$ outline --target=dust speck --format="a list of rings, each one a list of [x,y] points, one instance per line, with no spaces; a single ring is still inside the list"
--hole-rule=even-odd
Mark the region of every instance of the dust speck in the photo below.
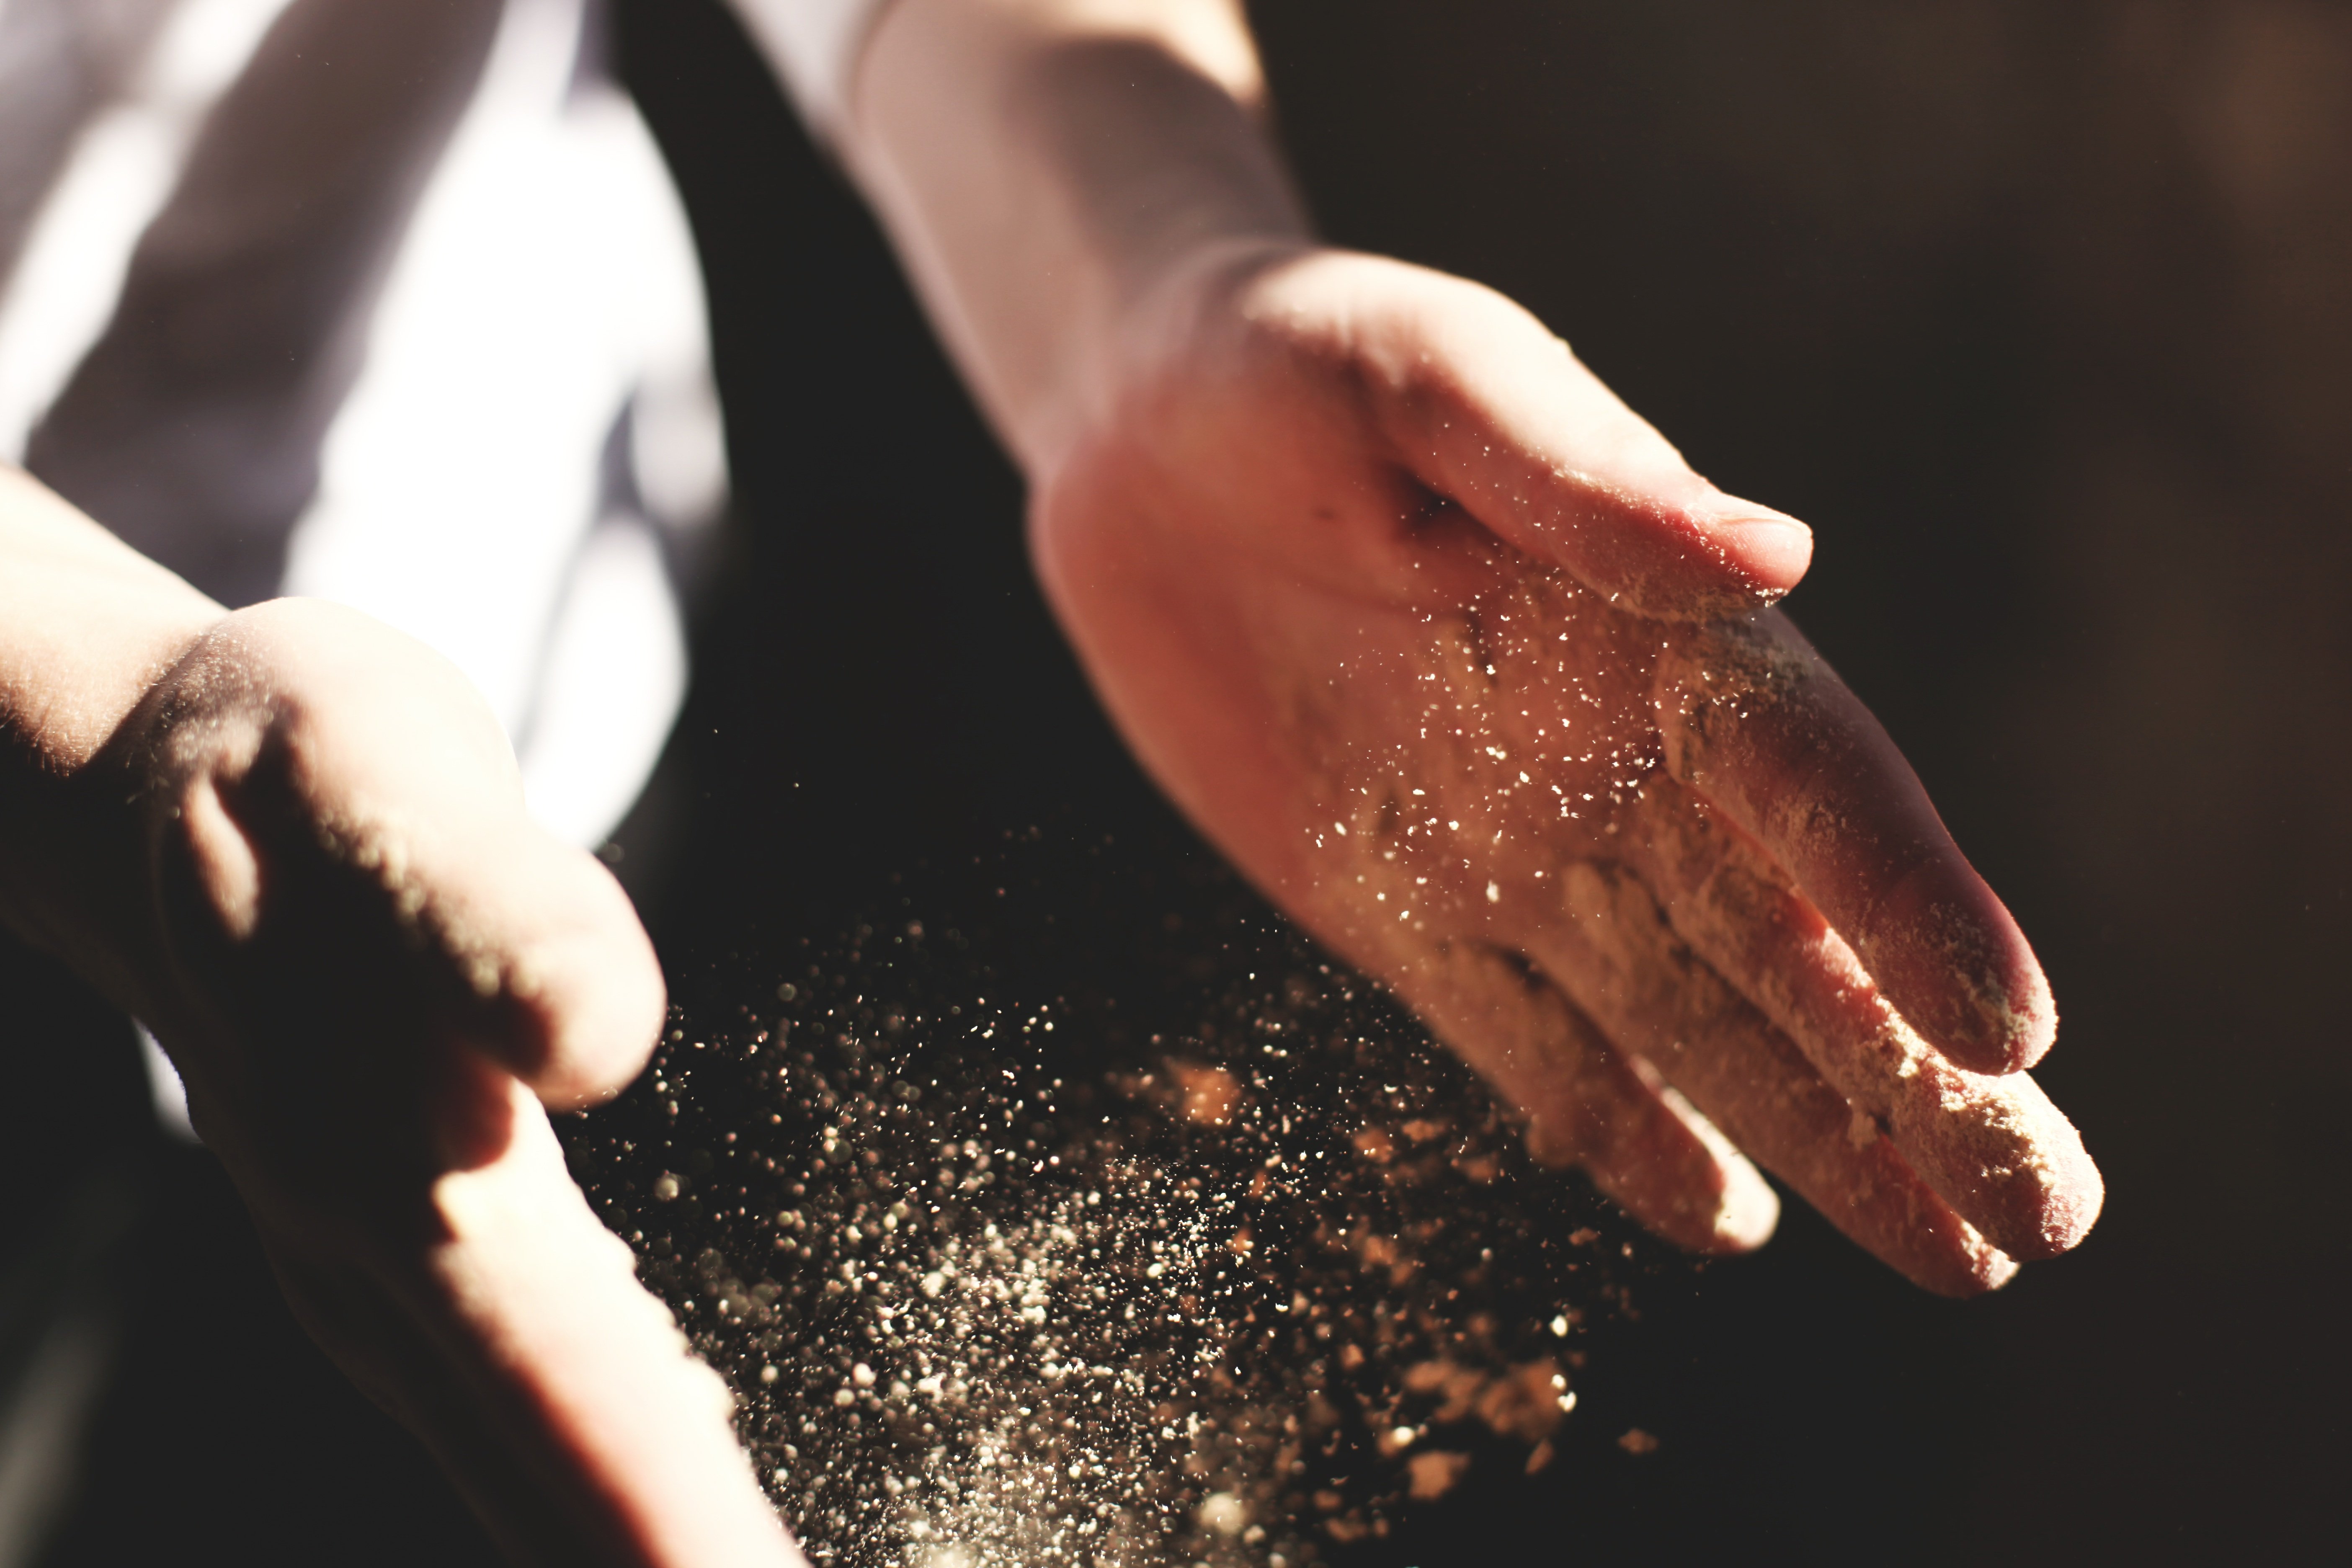
[[[1591,1242],[1635,1235],[1580,1178],[1535,1165],[1510,1119],[1393,1004],[1264,917],[1170,917],[1166,977],[1112,995],[1028,992],[970,952],[952,910],[907,910],[740,986],[761,1002],[673,1029],[648,1078],[572,1150],[609,1224],[635,1239],[643,1275],[737,1393],[739,1427],[777,1505],[821,1568],[1309,1568],[1351,1542],[1388,1537],[1400,1510],[1451,1493],[1475,1468],[1532,1473],[1555,1463],[1588,1325],[1622,1310],[1630,1279],[1680,1264],[1644,1242],[1635,1261]]]

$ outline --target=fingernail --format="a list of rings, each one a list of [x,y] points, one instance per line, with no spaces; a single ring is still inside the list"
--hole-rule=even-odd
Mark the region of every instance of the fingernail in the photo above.
[[[1744,565],[1758,581],[1759,586],[1777,595],[1794,587],[1810,565],[1813,544],[1812,531],[1802,521],[1772,511],[1748,511],[1721,519],[1717,526],[1729,537]]]

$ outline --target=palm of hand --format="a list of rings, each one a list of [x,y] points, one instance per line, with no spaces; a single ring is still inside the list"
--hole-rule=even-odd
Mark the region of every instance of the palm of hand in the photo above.
[[[1957,853],[1892,745],[1781,616],[1736,604],[1738,541],[1709,587],[1705,485],[1643,444],[1645,432],[1562,353],[1550,360],[1566,413],[1544,450],[1454,388],[1546,374],[1545,345],[1507,342],[1519,360],[1500,374],[1475,361],[1517,328],[1459,284],[1486,338],[1450,331],[1446,291],[1389,264],[1340,262],[1282,276],[1229,312],[1190,316],[1136,395],[1041,489],[1034,525],[1041,572],[1103,696],[1148,768],[1239,866],[1328,945],[1387,983],[1526,1116],[1539,1156],[1580,1163],[1639,1219],[1689,1247],[1753,1247],[1772,1228],[1775,1201],[1725,1132],[1872,1250],[1929,1288],[1958,1294],[1999,1285],[2014,1263],[2070,1247],[2095,1217],[2099,1183],[2071,1128],[2017,1068],[2048,1043],[2048,996],[2015,929]],[[1637,613],[1632,603],[1713,614],[1698,621]]]

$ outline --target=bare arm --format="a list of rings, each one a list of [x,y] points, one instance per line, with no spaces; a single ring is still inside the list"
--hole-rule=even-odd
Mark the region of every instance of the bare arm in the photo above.
[[[13,470],[0,470],[0,921],[68,963],[157,1033],[186,1079],[194,1123],[238,1185],[296,1313],[357,1383],[427,1441],[518,1561],[641,1565],[797,1561],[727,1428],[727,1399],[570,1181],[545,1111],[609,1094],[641,1066],[662,1012],[660,975],[624,898],[593,860],[551,839],[524,816],[514,763],[496,722],[459,674],[416,644],[346,610],[287,600],[229,615]]]
[[[134,943],[136,889],[118,878],[90,876],[103,828],[88,820],[74,786],[147,692],[226,612],[15,470],[0,467],[0,820],[19,826],[0,838],[0,920],[35,944],[107,972],[118,989],[131,983],[121,952]]]
[[[1322,254],[1265,125],[1264,80],[1255,46],[1235,0],[884,0],[854,75],[839,149],[885,222],[965,376],[1035,486],[1050,481],[1087,437],[1115,421],[1171,334],[1206,326],[1198,310],[1230,311],[1244,277]],[[1550,507],[1489,509],[1505,537],[1668,611],[1736,606],[1792,587],[1810,558],[1810,531],[1772,509],[1723,495],[1689,469],[1671,446],[1587,374],[1563,375],[1558,341],[1499,295],[1453,284],[1396,305],[1392,280],[1366,279],[1355,287],[1365,308],[1414,316],[1391,351],[1444,354],[1435,371],[1475,374],[1470,386],[1400,387],[1468,401],[1477,419],[1430,443],[1431,479],[1473,491],[1550,490]],[[1555,526],[1560,503],[1589,503],[1595,483],[1561,489],[1562,470],[1619,492],[1613,538],[1580,543]],[[793,0],[736,0],[751,13]],[[1406,365],[1365,365],[1403,381]]]
[[[1222,251],[1305,247],[1308,226],[1263,126],[1264,80],[1238,5],[1223,0],[898,0],[885,11],[860,64],[843,152],[886,222],[956,359],[1015,453],[1033,472],[1050,463],[1087,418],[1102,362],[1139,305],[1171,274]]]
[[[1655,1229],[1705,1249],[1755,1246],[1772,1227],[1773,1197],[1718,1128],[1886,1260],[1937,1290],[1979,1291],[2081,1237],[2099,1208],[2100,1184],[2072,1129],[2022,1073],[2055,1034],[2048,987],[2015,922],[1968,865],[1885,735],[1771,604],[1802,576],[1811,537],[1794,519],[1717,490],[1523,310],[1475,284],[1316,243],[1262,125],[1263,79],[1239,8],[1228,0],[894,0],[872,29],[836,136],[965,374],[1030,479],[1032,542],[1047,594],[1129,745],[1180,805],[1262,889],[1334,948],[1391,984],[1524,1114],[1541,1152],[1577,1163]]]

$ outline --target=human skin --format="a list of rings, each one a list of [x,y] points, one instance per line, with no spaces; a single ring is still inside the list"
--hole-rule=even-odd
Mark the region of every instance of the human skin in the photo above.
[[[1979,1290],[2088,1227],[2098,1185],[2071,1131],[2017,1071],[2049,1046],[2055,1016],[2023,938],[1960,858],[1885,736],[1774,611],[1811,552],[1801,524],[1715,490],[1525,312],[1473,284],[1315,244],[1262,129],[1255,52],[1225,0],[898,0],[867,44],[840,150],[894,234],[940,330],[1029,479],[1037,568],[1103,699],[1152,775],[1248,876],[1333,948],[1391,984],[1525,1116],[1538,1153],[1576,1163],[1663,1234],[1717,1251],[1761,1242],[1775,1200],[1726,1132],[1875,1252],[1935,1289]],[[0,918],[150,1025],[183,1070],[197,1126],[239,1185],[297,1313],[355,1380],[425,1438],[517,1561],[673,1565],[797,1562],[727,1429],[725,1398],[568,1181],[545,1117],[614,1091],[643,1065],[662,1009],[658,971],[624,899],[598,867],[529,823],[506,744],[478,699],[434,655],[358,616],[292,601],[227,615],[17,475],[0,475]]]
[[[1525,1116],[1538,1153],[1584,1168],[1635,1216],[1690,1247],[1737,1251],[1769,1234],[1777,1201],[1726,1133],[1864,1246],[1928,1289],[1968,1295],[2076,1243],[2097,1215],[2102,1186],[2073,1129],[2022,1073],[2055,1037],[2050,991],[2017,925],[1961,855],[1885,733],[1777,610],[1811,559],[1802,524],[1710,486],[1528,312],[1474,283],[1316,243],[1263,131],[1258,66],[1237,9],[1221,0],[898,0],[870,42],[844,151],[908,262],[937,325],[1029,479],[1032,551],[1049,597],[1128,743],[1180,806],[1273,900],[1342,955],[1391,984]]]
[[[653,1045],[664,1005],[658,968],[624,896],[601,866],[529,820],[512,753],[485,702],[439,656],[354,612],[291,599],[230,615],[12,470],[0,469],[0,916],[18,935],[60,956],[156,1033],[183,1073],[194,1125],[239,1187],[289,1304],[347,1374],[425,1440],[517,1563],[794,1564],[800,1561],[728,1429],[729,1400],[570,1180],[547,1113],[602,1099],[634,1078]]]

